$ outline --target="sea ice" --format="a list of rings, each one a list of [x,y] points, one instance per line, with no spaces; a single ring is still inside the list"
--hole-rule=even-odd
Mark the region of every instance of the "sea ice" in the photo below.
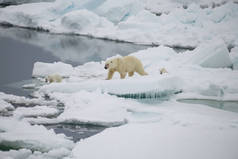
[[[0,114],[3,113],[8,112],[10,110],[14,110],[15,108],[9,103],[1,99],[0,100]]]
[[[96,13],[101,16],[105,17],[109,20],[116,24],[122,21],[124,21],[129,17],[136,14],[139,11],[143,9],[143,5],[137,0],[126,0],[116,1],[116,2],[113,0],[106,0],[105,2],[96,9]]]
[[[62,26],[69,30],[69,32],[75,32],[75,31],[79,33],[93,35],[95,31],[95,29],[103,28],[107,28],[108,26],[108,29],[113,28],[113,24],[106,20],[105,18],[101,17],[100,17],[96,14],[85,9],[80,9],[82,10],[73,11],[64,15],[61,20],[61,22]]]
[[[74,145],[72,141],[68,140],[63,134],[59,134],[57,135],[51,130],[52,131],[47,130],[44,126],[40,126],[36,125],[33,126],[28,123],[23,121],[19,121],[13,118],[7,118],[1,117],[0,128],[1,133],[0,134],[0,143],[1,147],[8,147],[14,149],[18,149],[25,148],[38,151],[45,152],[55,149],[64,147],[62,148],[72,149]]]
[[[32,75],[34,77],[39,77],[37,76],[44,77],[45,77],[49,75],[58,74],[62,76],[66,76],[66,77],[73,74],[74,70],[74,69],[70,64],[66,64],[61,62],[50,63],[36,62],[34,65]]]
[[[13,114],[14,116],[18,118],[27,117],[35,117],[40,116],[51,117],[56,115],[60,112],[55,108],[47,106],[35,106],[33,107],[20,107],[15,110]]]
[[[238,70],[238,48],[236,45],[236,47],[231,49],[230,55],[232,63],[233,63],[232,67],[234,70]]]
[[[198,159],[203,158],[215,158],[222,159],[227,157],[230,158],[236,158],[238,154],[235,147],[238,147],[237,133],[238,135],[237,123],[238,119],[236,113],[220,111],[213,108],[209,109],[205,106],[199,105],[192,107],[188,104],[168,102],[169,103],[158,105],[157,110],[160,114],[161,118],[158,122],[142,123],[130,123],[120,127],[107,129],[101,133],[77,143],[72,152],[72,158],[77,158],[82,157],[86,159],[89,158],[127,158],[135,158],[142,159],[149,158],[153,159],[162,158],[166,158],[170,159],[175,158],[183,158],[187,159],[192,158]],[[94,153],[90,153],[92,149],[98,149]],[[106,146],[99,146],[103,144]]]
[[[11,6],[0,9],[0,23],[9,23],[18,26],[49,30],[50,32],[59,33],[82,34],[102,38],[126,41],[135,43],[148,44],[165,45],[189,48],[196,48],[202,41],[210,40],[216,37],[223,39],[226,45],[232,45],[237,38],[238,34],[236,27],[237,25],[238,5],[230,1],[226,3],[222,1],[217,2],[213,1],[206,2],[202,1],[192,1],[195,3],[180,1],[159,2],[155,1],[140,1],[132,0],[128,1],[124,0],[116,3],[110,0],[102,1],[89,0],[80,2],[73,0],[64,1],[60,0],[56,0],[55,2],[49,3],[43,3],[25,4],[17,6]],[[160,16],[155,16],[153,9],[148,8],[148,4],[156,8],[166,6],[165,11],[158,11],[165,13]],[[202,9],[202,5],[207,4],[208,8]],[[219,3],[218,7],[211,7]]]
[[[229,52],[223,40],[215,39],[214,40],[208,41],[202,44],[196,48],[193,52],[194,56],[188,61],[194,64],[198,64],[204,67],[211,67],[215,68],[222,67],[230,67],[233,65],[229,56]]]
[[[64,148],[58,148],[60,149],[55,149],[51,150],[48,152],[43,152],[36,151],[32,152],[31,150],[25,149],[16,150],[4,151],[0,151],[0,156],[4,159],[33,159],[31,158],[38,159],[56,159],[64,157],[67,157],[70,153],[70,151],[68,149]]]

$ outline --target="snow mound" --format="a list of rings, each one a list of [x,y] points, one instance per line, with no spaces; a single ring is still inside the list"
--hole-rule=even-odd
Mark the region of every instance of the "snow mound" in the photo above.
[[[44,77],[49,75],[58,74],[62,76],[66,76],[66,77],[72,74],[73,71],[74,73],[74,69],[70,64],[66,64],[62,62],[49,63],[37,62],[35,63],[34,63],[32,75],[34,77],[42,76]]]
[[[215,39],[213,40],[202,44],[192,52],[194,53],[193,58],[189,59],[190,63],[202,65],[200,66],[204,67],[210,67],[214,68],[223,67],[230,67],[233,65],[229,56],[229,52],[223,40]]]
[[[113,0],[106,0],[105,2],[96,9],[96,13],[102,16],[106,17],[106,18],[114,23],[118,23],[122,21],[124,21],[129,17],[135,14],[139,11],[143,9],[143,7],[140,1],[134,0],[126,0],[116,1],[116,2]]]
[[[66,27],[70,32],[73,31],[71,32],[77,31],[83,34],[91,34],[95,32],[95,28],[100,28],[109,27],[107,28],[113,27],[113,24],[106,20],[105,18],[101,17],[100,17],[92,12],[89,11],[85,9],[80,9],[82,10],[78,10],[70,12],[66,14],[62,17],[61,22],[62,26]]]
[[[25,148],[38,151],[45,152],[55,149],[63,147],[69,149],[73,148],[74,145],[72,141],[68,140],[65,136],[61,134],[57,135],[51,130],[52,131],[47,130],[44,126],[40,126],[36,125],[32,126],[28,123],[23,121],[19,121],[15,119],[9,118],[5,118],[1,117],[0,128],[1,133],[0,134],[0,143],[1,147],[10,147],[13,149],[18,149]]]

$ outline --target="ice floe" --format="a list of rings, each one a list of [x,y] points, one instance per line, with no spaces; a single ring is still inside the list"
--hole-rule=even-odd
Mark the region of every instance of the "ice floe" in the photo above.
[[[47,106],[36,106],[28,108],[24,107],[20,107],[15,110],[13,115],[18,118],[27,117],[34,117],[41,116],[50,117],[55,116],[60,112],[55,108],[54,108]]]
[[[238,33],[236,27],[237,25],[238,5],[232,1],[218,2],[217,4],[222,4],[218,7],[211,7],[216,4],[215,1],[203,2],[198,1],[182,3],[178,2],[171,2],[143,1],[137,1],[133,0],[127,1],[124,0],[116,3],[109,0],[96,2],[95,0],[79,2],[75,0],[64,1],[60,0],[56,0],[55,2],[48,3],[44,2],[40,3],[25,4],[18,6],[11,6],[0,9],[0,22],[6,24],[6,23],[18,26],[47,30],[51,32],[58,33],[82,34],[102,38],[125,41],[136,43],[149,44],[160,44],[190,48],[194,48],[205,40],[213,39],[213,37],[217,37],[223,39],[227,45],[232,44],[237,39]],[[161,9],[164,3],[169,9],[169,11],[161,11],[167,13],[160,16],[155,15],[153,10],[149,9],[148,4],[151,6],[160,6]],[[200,7],[203,3],[208,4],[208,7],[204,9]]]
[[[69,76],[69,72],[71,75],[74,70],[72,66],[71,65],[60,62],[50,63],[48,64],[40,62],[37,62],[34,64],[32,76],[35,77],[39,76],[43,76],[44,77],[49,75],[58,74],[62,76]],[[46,68],[48,69],[45,69]]]
[[[231,51],[230,55],[233,65],[233,69],[236,70],[238,69],[238,47],[234,47],[236,48],[232,48]]]
[[[160,114],[160,119],[156,122],[134,124],[130,123],[120,127],[107,129],[101,133],[77,143],[72,152],[72,158],[76,158],[80,157],[87,158],[92,158],[96,157],[101,158],[111,158],[112,156],[115,158],[139,158],[143,159],[148,157],[151,158],[199,158],[219,158],[221,159],[225,157],[234,158],[238,155],[234,147],[237,147],[237,115],[234,113],[218,111],[213,109],[208,109],[200,105],[196,105],[196,107],[190,107],[192,105],[175,103],[168,102],[164,108],[162,103],[156,112]],[[89,153],[91,149],[97,149],[96,153]],[[104,143],[107,146],[99,146]],[[173,150],[173,154],[169,152]]]
[[[232,67],[232,63],[230,58],[229,56],[229,52],[225,44],[222,40],[216,39],[213,40],[200,45],[198,45],[200,46],[193,51],[194,55],[195,54],[190,60],[189,58],[189,62],[196,64],[198,64],[204,67],[212,67],[216,68],[221,67]]]
[[[232,1],[216,1],[211,0],[188,1],[137,1],[133,0],[116,2],[112,4],[111,0],[100,1],[90,0],[83,1],[71,0],[57,0],[51,3],[38,3],[0,8],[0,22],[5,24],[10,23],[17,26],[43,29],[55,33],[82,34],[102,38],[146,44],[161,45],[129,54],[140,59],[149,75],[142,77],[138,75],[121,80],[117,73],[111,81],[105,81],[107,73],[103,68],[105,61],[88,63],[78,66],[72,66],[63,62],[49,63],[38,62],[34,64],[32,76],[43,78],[48,75],[59,74],[66,78],[60,83],[42,84],[35,90],[33,99],[0,93],[0,112],[12,111],[13,116],[0,118],[0,147],[9,151],[0,151],[0,156],[15,158],[69,158],[73,159],[82,158],[136,158],[140,159],[151,158],[182,158],[186,159],[195,158],[214,158],[218,159],[231,158],[237,158],[238,120],[237,113],[209,107],[203,104],[194,104],[178,102],[185,99],[202,99],[218,101],[238,101],[237,40],[238,5]],[[64,135],[56,133],[39,124],[64,124],[89,124],[110,127],[98,134],[87,139],[81,140],[75,144]],[[181,53],[176,53],[170,46],[175,46],[192,49]],[[160,75],[160,68],[165,68],[168,73]],[[154,103],[142,102],[149,99],[157,101]],[[130,99],[121,97],[142,98],[144,99]],[[165,101],[161,96],[168,96]],[[51,114],[55,118],[48,118]],[[60,102],[62,107],[58,108]]]
[[[0,114],[5,113],[7,112],[15,109],[11,104],[1,99],[0,100]]]
[[[67,157],[70,153],[70,151],[68,149],[64,148],[58,148],[60,149],[55,149],[51,150],[48,152],[44,152],[36,151],[32,152],[31,150],[24,149],[16,150],[4,151],[0,151],[0,154],[3,159],[11,158],[12,159],[23,159],[21,158],[28,159],[34,158],[37,159],[55,159],[63,157]]]
[[[32,126],[28,123],[23,121],[19,121],[13,118],[7,118],[1,117],[0,130],[1,131],[0,136],[0,143],[1,147],[7,147],[10,149],[17,149],[26,148],[32,150],[40,151],[43,152],[47,152],[51,150],[63,147],[69,149],[71,149],[74,145],[72,141],[68,140],[63,134],[56,135],[53,131],[54,130],[48,131],[44,126],[40,126],[36,125]]]

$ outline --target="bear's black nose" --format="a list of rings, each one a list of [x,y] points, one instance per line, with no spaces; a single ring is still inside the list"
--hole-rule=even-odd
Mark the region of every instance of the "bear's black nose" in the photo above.
[[[107,63],[104,67],[106,70],[108,68],[108,64]]]

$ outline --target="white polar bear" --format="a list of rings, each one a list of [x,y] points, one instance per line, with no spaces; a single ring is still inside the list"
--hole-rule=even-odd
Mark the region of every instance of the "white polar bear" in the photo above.
[[[145,72],[142,64],[140,60],[133,56],[126,56],[124,57],[119,57],[106,61],[105,66],[104,68],[109,70],[108,72],[108,76],[106,80],[108,80],[112,79],[113,75],[115,71],[119,72],[121,80],[122,79],[124,79],[128,72],[129,76],[133,76],[134,74],[134,72],[136,72],[141,75],[147,75],[149,74]]]
[[[62,82],[62,76],[58,75],[59,74],[56,74],[52,75],[48,75],[45,79],[45,80],[46,83],[59,82],[57,83]]]

